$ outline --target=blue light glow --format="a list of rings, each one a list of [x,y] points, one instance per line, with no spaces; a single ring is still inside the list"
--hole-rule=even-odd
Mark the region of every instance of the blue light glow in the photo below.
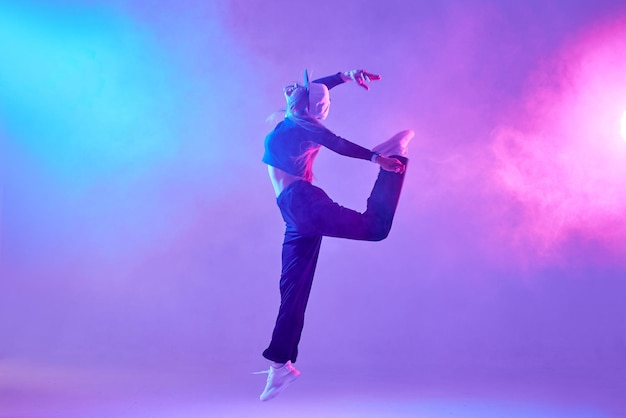
[[[0,110],[7,135],[41,159],[41,163],[67,175],[95,173],[115,169],[118,165],[132,162],[140,165],[171,151],[172,145],[168,139],[169,128],[162,115],[168,110],[163,98],[172,92],[160,90],[168,70],[156,55],[148,35],[122,15],[102,7],[79,8],[75,5],[63,7],[18,8],[0,7],[0,59],[4,64],[0,68]]]

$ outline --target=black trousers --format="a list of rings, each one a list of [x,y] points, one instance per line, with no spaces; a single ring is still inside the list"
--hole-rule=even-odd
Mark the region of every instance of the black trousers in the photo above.
[[[263,356],[272,361],[284,363],[290,360],[295,363],[298,353],[298,347],[304,323],[304,318],[323,236],[327,236],[370,241],[380,241],[388,236],[399,198],[405,173],[400,174],[386,171],[381,169],[367,203],[367,210],[362,213],[343,207],[331,200],[323,190],[305,181],[297,181],[286,188],[276,199],[286,225],[282,254],[282,269],[280,283],[281,304],[269,347],[263,352]],[[396,157],[406,164],[408,160],[403,157]]]

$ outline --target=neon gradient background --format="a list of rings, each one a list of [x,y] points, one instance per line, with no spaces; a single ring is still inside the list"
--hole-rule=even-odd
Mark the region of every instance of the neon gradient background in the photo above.
[[[0,416],[167,416],[318,416],[601,417],[624,416],[626,371],[626,282],[626,142],[620,135],[620,120],[626,108],[626,10],[622,1],[496,1],[386,2],[192,1],[58,1],[0,2]],[[298,81],[305,67],[316,77],[360,67],[384,76],[367,92],[350,83],[333,89],[328,128],[353,141],[370,148],[402,129],[415,129],[410,166],[392,234],[380,244],[325,239],[307,316],[301,349],[302,379],[270,405],[257,403],[264,382],[248,373],[267,367],[260,354],[269,339],[278,306],[278,282],[283,226],[261,158],[263,137],[274,125],[264,119],[283,106],[281,86]],[[316,164],[316,182],[343,205],[363,210],[377,167],[338,156],[322,151]]]

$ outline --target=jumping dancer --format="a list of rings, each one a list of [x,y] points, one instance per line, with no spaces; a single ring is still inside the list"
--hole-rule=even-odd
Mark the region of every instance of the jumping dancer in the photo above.
[[[282,250],[282,267],[280,283],[281,302],[271,341],[263,356],[272,362],[268,371],[267,384],[259,399],[266,401],[275,397],[301,374],[292,364],[296,362],[305,313],[323,235],[358,240],[379,241],[386,238],[389,233],[401,190],[407,163],[408,143],[414,135],[414,131],[402,131],[387,141],[370,150],[337,136],[319,122],[328,116],[330,102],[328,90],[351,79],[367,90],[371,81],[380,80],[380,76],[361,70],[352,70],[308,82],[308,72],[304,72],[304,84],[296,84],[283,88],[287,103],[285,117],[265,139],[265,151],[262,161],[268,165],[269,174],[286,228]],[[332,201],[323,190],[313,185],[312,165],[321,145],[344,156],[373,162],[380,166],[380,171],[367,203],[367,210],[362,213],[343,207]]]

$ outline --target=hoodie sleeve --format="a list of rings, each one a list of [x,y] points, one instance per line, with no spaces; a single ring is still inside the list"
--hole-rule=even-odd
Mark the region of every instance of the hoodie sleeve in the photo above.
[[[343,78],[342,77],[340,72],[337,73],[333,75],[324,77],[314,80],[313,79],[313,83],[317,83],[326,85],[326,86],[329,90],[336,86],[345,82]]]

